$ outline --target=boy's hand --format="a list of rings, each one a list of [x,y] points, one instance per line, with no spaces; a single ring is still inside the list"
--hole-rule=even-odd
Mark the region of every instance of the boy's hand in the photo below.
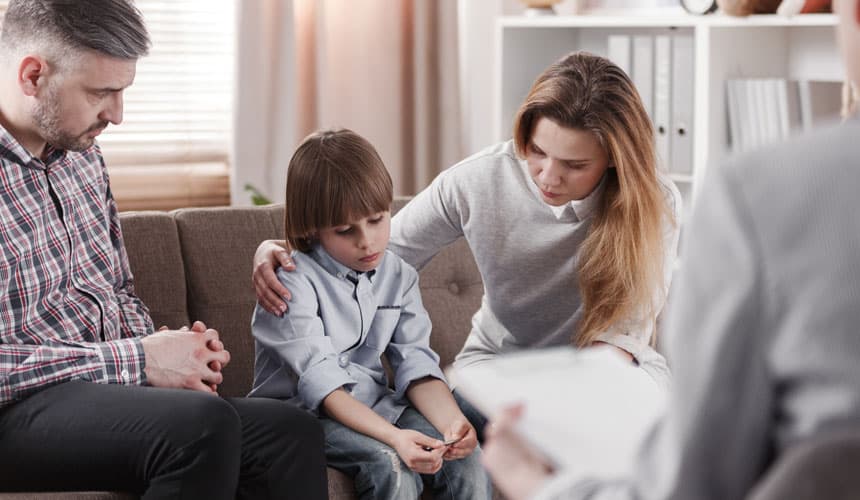
[[[456,440],[456,442],[447,447],[443,456],[444,460],[453,460],[465,458],[470,455],[478,444],[476,431],[472,425],[463,417],[452,422],[445,434],[445,441]]]
[[[446,450],[442,442],[417,431],[406,429],[399,429],[395,437],[394,447],[403,462],[412,470],[421,474],[433,474],[441,468],[443,461],[442,456]]]

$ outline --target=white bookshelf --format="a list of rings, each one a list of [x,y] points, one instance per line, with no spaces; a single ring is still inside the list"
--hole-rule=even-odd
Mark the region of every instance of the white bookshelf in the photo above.
[[[725,81],[731,78],[786,78],[842,81],[844,74],[834,35],[835,16],[827,14],[789,16],[763,15],[736,18],[723,15],[695,16],[674,13],[667,15],[583,15],[534,17],[508,16],[497,19],[494,103],[494,138],[501,141],[510,137],[512,120],[535,77],[550,64],[572,50],[584,50],[606,56],[608,35],[652,35],[680,33],[692,34],[694,43],[694,64],[690,71],[694,92],[692,174],[671,175],[689,202],[695,198],[706,168],[722,160],[728,150],[728,121],[726,108]]]

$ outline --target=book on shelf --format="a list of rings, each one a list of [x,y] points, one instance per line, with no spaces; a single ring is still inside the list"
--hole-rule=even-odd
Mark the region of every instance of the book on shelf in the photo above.
[[[750,147],[746,144],[750,133],[746,130],[749,125],[743,121],[738,111],[744,107],[745,98],[744,87],[733,83],[733,81],[728,81],[726,87],[726,93],[727,111],[730,139],[733,149],[740,151],[746,150]]]
[[[672,81],[671,86],[672,96],[670,125],[671,129],[671,159],[668,170],[673,173],[690,174],[693,169],[693,123],[694,91],[691,70],[694,66],[694,40],[692,34],[675,34],[672,38]]]
[[[607,57],[628,73],[638,91],[644,108],[651,119],[655,130],[656,153],[659,165],[663,170],[674,174],[689,175],[693,171],[694,103],[694,73],[695,42],[693,35],[688,33],[673,33],[649,35],[607,35]]]
[[[797,83],[800,100],[800,113],[803,130],[809,130],[817,125],[832,121],[840,114],[842,103],[842,82],[826,81],[804,80]]]
[[[607,57],[624,71],[628,76],[632,76],[631,65],[631,37],[627,35],[609,35],[607,41],[608,44]]]
[[[729,79],[726,84],[726,98],[731,149],[736,152],[750,151],[788,138],[792,134],[802,130],[809,130],[819,124],[835,120],[838,116],[841,108],[842,82],[806,80],[790,80],[778,78]]]
[[[485,415],[493,416],[503,409],[517,403],[524,404],[524,412],[515,430],[557,469],[571,470],[595,477],[614,477],[632,472],[636,466],[637,454],[642,442],[665,411],[666,394],[645,371],[623,358],[611,347],[597,347],[580,350],[567,347],[526,351],[507,355],[459,368],[450,368],[445,372],[459,393]]]
[[[669,165],[671,161],[671,89],[672,77],[671,50],[671,38],[667,35],[656,35],[655,39],[654,54],[654,113],[652,120],[654,124],[656,139],[656,149],[658,161],[665,170],[671,170]]]
[[[649,116],[653,118],[654,58],[654,44],[652,36],[644,35],[638,35],[633,37],[632,42],[632,59],[631,63],[632,73],[631,78],[639,93],[644,107]]]

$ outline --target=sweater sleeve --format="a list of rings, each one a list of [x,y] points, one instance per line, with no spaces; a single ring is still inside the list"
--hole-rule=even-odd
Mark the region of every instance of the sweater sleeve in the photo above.
[[[441,174],[426,188],[417,195],[395,215],[392,221],[389,248],[406,262],[417,269],[421,269],[437,253],[445,246],[451,243],[463,235],[460,213],[461,203],[450,170]]]

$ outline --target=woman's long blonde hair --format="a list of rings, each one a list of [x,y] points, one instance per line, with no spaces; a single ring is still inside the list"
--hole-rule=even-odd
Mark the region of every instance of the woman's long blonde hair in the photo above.
[[[562,127],[591,131],[608,153],[610,167],[606,172],[605,190],[585,240],[579,250],[578,281],[584,312],[571,341],[579,347],[588,345],[618,322],[634,321],[629,326],[646,326],[635,322],[654,322],[658,307],[657,298],[665,294],[663,276],[663,229],[665,221],[675,222],[658,179],[653,127],[633,84],[625,72],[607,59],[583,52],[577,52],[568,55],[552,65],[538,77],[515,118],[514,135],[517,152],[523,159],[536,122],[541,118],[548,118]]]

